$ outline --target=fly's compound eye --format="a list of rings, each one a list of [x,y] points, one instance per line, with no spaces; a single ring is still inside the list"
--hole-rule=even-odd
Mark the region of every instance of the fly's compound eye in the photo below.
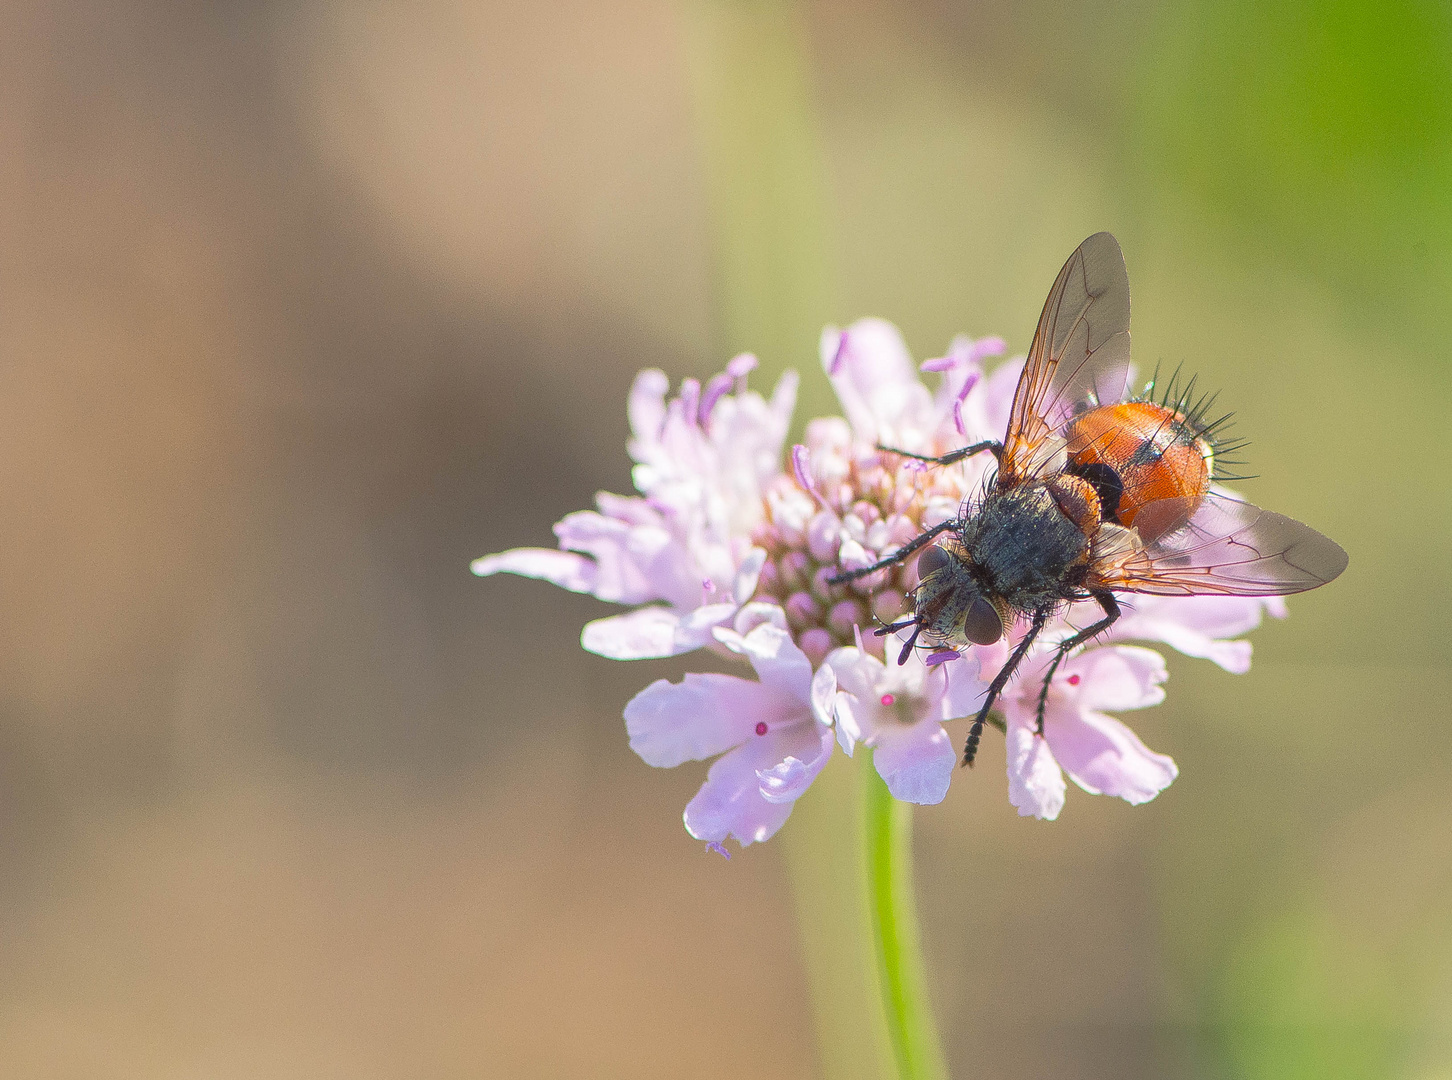
[[[982,598],[976,598],[965,615],[963,627],[964,636],[971,642],[984,646],[993,644],[1002,636],[1003,628],[999,614],[992,604]]]
[[[925,579],[931,574],[948,566],[951,556],[942,547],[931,545],[922,552],[917,561],[917,571],[919,580]]]

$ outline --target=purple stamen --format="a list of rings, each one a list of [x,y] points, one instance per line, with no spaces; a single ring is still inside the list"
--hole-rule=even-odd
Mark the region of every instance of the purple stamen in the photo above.
[[[942,649],[934,652],[928,655],[923,662],[927,665],[931,667],[959,659],[960,655],[957,651],[950,649]]]
[[[966,378],[963,385],[959,390],[956,396],[956,401],[960,404],[964,402],[967,396],[981,379],[981,373],[977,371],[972,371]]]
[[[1006,343],[1003,338],[996,336],[991,336],[974,341],[967,351],[967,357],[969,361],[977,361],[990,357],[1002,355],[1006,350]]]
[[[748,374],[758,366],[758,358],[753,354],[748,352],[740,354],[729,361],[726,367],[726,373],[734,379],[744,380]]]
[[[706,843],[706,850],[712,852],[718,853],[729,861],[731,857],[730,853],[721,842],[714,841]]]
[[[848,346],[848,333],[844,330],[840,335],[838,346],[828,369],[829,376],[834,377],[839,374],[842,365],[845,360]]]
[[[718,374],[708,382],[700,400],[699,409],[699,421],[702,428],[707,428],[712,412],[717,401],[731,389],[732,379],[729,374]]]
[[[920,370],[924,372],[940,372],[949,371],[957,367],[959,362],[956,356],[950,354],[943,357],[926,360],[920,366]]]
[[[965,378],[964,383],[957,393],[953,408],[953,416],[956,429],[961,437],[967,438],[967,432],[962,413],[962,409],[968,395],[981,379],[981,372],[973,371]]]

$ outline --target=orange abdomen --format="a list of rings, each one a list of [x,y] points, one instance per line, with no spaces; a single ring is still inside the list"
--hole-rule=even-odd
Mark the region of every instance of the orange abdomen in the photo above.
[[[1166,518],[1154,515],[1153,535],[1143,535],[1148,521],[1140,523],[1142,538],[1148,542],[1183,524],[1198,505],[1209,486],[1212,461],[1211,447],[1190,428],[1181,414],[1152,402],[1133,401],[1093,408],[1072,420],[1066,430],[1069,472],[1087,478],[1099,491],[1105,519],[1130,527],[1146,504],[1166,499],[1181,499],[1183,511]]]

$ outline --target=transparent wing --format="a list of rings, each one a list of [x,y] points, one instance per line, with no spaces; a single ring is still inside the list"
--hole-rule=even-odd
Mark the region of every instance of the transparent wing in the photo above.
[[[1347,567],[1348,555],[1338,544],[1302,523],[1212,490],[1206,495],[1185,524],[1174,527],[1147,545],[1101,564],[1091,576],[1091,587],[1161,595],[1230,594],[1252,596],[1284,595],[1313,589],[1336,578]],[[1165,500],[1145,506],[1136,517],[1136,530],[1147,511],[1151,522],[1181,520],[1192,505],[1185,500]]]
[[[1127,381],[1130,352],[1130,304],[1127,271],[1119,244],[1111,234],[1103,231],[1086,239],[1067,260],[1048,294],[1024,368],[1016,389],[999,472],[1001,486],[1010,486],[1042,471],[1055,453],[1054,436],[1085,402],[1110,403],[1123,399]]]

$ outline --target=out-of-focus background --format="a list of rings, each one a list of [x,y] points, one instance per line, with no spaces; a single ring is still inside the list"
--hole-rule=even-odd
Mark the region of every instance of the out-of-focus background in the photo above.
[[[955,1075],[987,1077],[1452,1077],[1452,443],[1452,12],[1438,3],[951,4],[937,0],[821,2],[786,10],[755,0],[228,4],[9,2],[0,11],[0,1073],[8,1077],[812,1077],[817,1054],[780,843],[722,861],[683,834],[679,814],[705,769],[650,770],[628,751],[619,712],[635,689],[687,663],[615,664],[581,652],[576,634],[605,605],[518,579],[471,580],[471,556],[550,539],[549,524],[602,489],[628,491],[623,396],[639,367],[703,377],[741,346],[805,373],[803,415],[832,407],[814,357],[819,323],[875,313],[897,321],[920,357],[938,355],[955,332],[1000,333],[1022,351],[1052,275],[1080,238],[1112,228],[1129,259],[1139,362],[1185,363],[1238,414],[1259,502],[1315,524],[1352,553],[1346,575],[1255,635],[1256,666],[1242,678],[1173,655],[1169,704],[1129,718],[1148,744],[1177,758],[1181,779],[1144,808],[1073,791],[1057,824],[1020,819],[1006,800],[1001,739],[918,821],[918,879],[936,1003]],[[751,177],[781,181],[757,207]],[[749,245],[778,245],[760,273]]]

